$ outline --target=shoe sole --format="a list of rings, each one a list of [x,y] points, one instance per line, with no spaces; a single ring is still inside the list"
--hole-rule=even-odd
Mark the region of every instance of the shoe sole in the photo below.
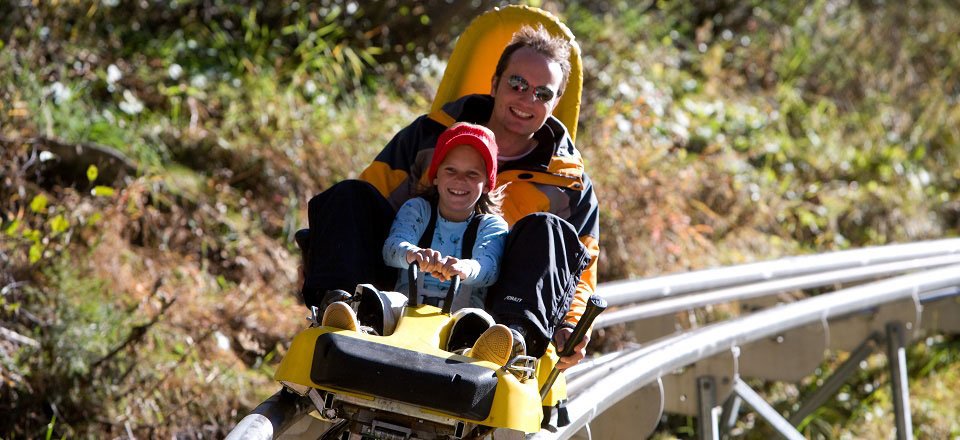
[[[347,304],[340,302],[335,302],[325,310],[321,325],[347,330],[358,331],[359,324],[352,310]]]
[[[496,325],[485,332],[477,341],[474,346],[470,351],[470,356],[476,359],[488,361],[503,366],[509,361],[512,350],[513,342],[513,336],[511,332],[507,327],[500,325]]]

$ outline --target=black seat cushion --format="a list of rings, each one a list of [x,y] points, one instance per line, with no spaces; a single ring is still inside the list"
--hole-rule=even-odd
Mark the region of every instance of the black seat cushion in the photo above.
[[[311,371],[311,379],[317,384],[380,397],[428,408],[466,419],[483,420],[489,416],[497,384],[496,371],[481,366],[351,337],[326,332],[317,338],[313,365]]]

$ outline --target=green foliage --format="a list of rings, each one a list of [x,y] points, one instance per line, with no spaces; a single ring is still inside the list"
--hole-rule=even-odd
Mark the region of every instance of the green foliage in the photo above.
[[[45,438],[46,440],[50,440],[52,438],[53,432],[53,428],[56,422],[56,415],[54,415],[51,419],[50,423],[48,424],[46,433]]]
[[[886,41],[880,29],[897,27],[909,7],[900,4],[868,7],[821,2],[796,6],[759,2],[656,2],[643,9],[614,1],[567,8],[568,20],[578,35],[589,34],[603,50],[591,50],[585,42],[584,64],[597,80],[585,87],[594,106],[585,110],[587,120],[597,117],[601,122],[581,128],[600,144],[614,147],[599,153],[604,164],[620,158],[627,168],[658,169],[671,176],[697,165],[696,156],[719,159],[733,183],[727,196],[684,193],[698,201],[737,198],[756,202],[773,217],[756,216],[757,230],[819,249],[932,237],[950,232],[957,216],[950,214],[937,221],[922,213],[937,209],[956,189],[956,179],[944,174],[956,160],[952,153],[929,160],[927,142],[918,139],[917,133],[935,133],[958,122],[934,100],[916,100],[917,93],[930,88],[929,96],[949,96],[957,65],[946,62],[926,71],[928,80],[905,58],[876,58],[874,48]],[[948,31],[941,17],[957,13],[951,7],[924,6],[931,15],[909,14],[917,34],[902,36],[909,40]],[[724,213],[723,207],[714,204],[677,203],[680,212]],[[623,225],[614,210],[604,230],[651,230],[650,225]],[[718,245],[718,232],[733,233],[709,213],[702,227],[712,230],[712,244]],[[907,88],[889,73],[891,61],[895,69],[917,72]],[[608,191],[642,194],[643,188],[622,188],[620,177],[613,177]],[[931,128],[906,125],[915,120]]]
[[[32,197],[28,207],[34,215],[24,221],[18,220],[13,220],[4,228],[3,233],[6,237],[5,245],[0,246],[0,251],[5,250],[15,252],[27,245],[27,259],[30,265],[35,265],[45,258],[50,258],[56,254],[65,250],[69,245],[74,228],[63,207],[51,205],[47,196],[43,192]],[[78,220],[77,225],[82,227],[82,220]]]

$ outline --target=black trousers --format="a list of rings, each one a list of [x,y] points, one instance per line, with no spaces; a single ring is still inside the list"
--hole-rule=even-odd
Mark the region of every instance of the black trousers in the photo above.
[[[542,357],[556,329],[569,309],[581,273],[589,263],[590,257],[571,224],[550,213],[535,213],[522,218],[513,227],[508,236],[497,282],[488,289],[485,307],[498,323],[522,327],[529,356]],[[303,298],[306,306],[319,305],[325,291],[336,289],[352,292],[357,284],[370,283],[382,290],[391,290],[395,288],[397,270],[383,264],[382,249],[395,215],[393,208],[371,184],[357,180],[348,180],[339,183],[312,198],[308,204],[309,236],[306,241]]]
[[[591,257],[580,241],[574,228],[566,221],[555,215],[547,213],[535,213],[522,218],[513,227],[508,236],[498,279],[488,290],[485,307],[498,323],[510,326],[521,326],[524,332],[528,356],[539,357],[543,355],[557,327],[563,320],[570,307],[580,276],[589,263]]]
[[[382,290],[395,289],[397,270],[386,265],[383,260],[382,249],[395,215],[393,208],[370,183],[359,180],[345,180],[334,185],[311,199],[308,206],[309,235],[304,253],[304,285],[302,289],[303,299],[307,307],[319,305],[326,291],[337,289],[353,292],[357,284],[370,283]]]

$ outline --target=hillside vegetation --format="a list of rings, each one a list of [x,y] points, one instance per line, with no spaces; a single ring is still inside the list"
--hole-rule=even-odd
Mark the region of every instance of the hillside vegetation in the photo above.
[[[276,388],[270,377],[291,335],[303,326],[306,311],[298,301],[298,257],[291,235],[306,223],[305,201],[338,180],[355,177],[397,130],[428,108],[454,41],[470,18],[500,3],[492,1],[291,2],[198,0],[0,2],[0,404],[0,438],[219,437]],[[960,7],[949,1],[816,0],[811,2],[708,0],[681,2],[609,1],[531,2],[555,13],[572,29],[582,47],[585,85],[577,140],[601,199],[601,282],[802,254],[960,235]],[[912,350],[914,417],[918,437],[943,438],[960,435],[956,401],[958,343],[956,337],[934,337]],[[847,392],[852,398],[823,409],[822,422],[803,427],[809,436],[888,436],[893,424],[880,366],[872,365]],[[689,435],[690,421],[669,418],[662,426],[673,435]],[[617,338],[599,336],[595,349],[617,344]],[[760,427],[742,436],[763,438]]]

